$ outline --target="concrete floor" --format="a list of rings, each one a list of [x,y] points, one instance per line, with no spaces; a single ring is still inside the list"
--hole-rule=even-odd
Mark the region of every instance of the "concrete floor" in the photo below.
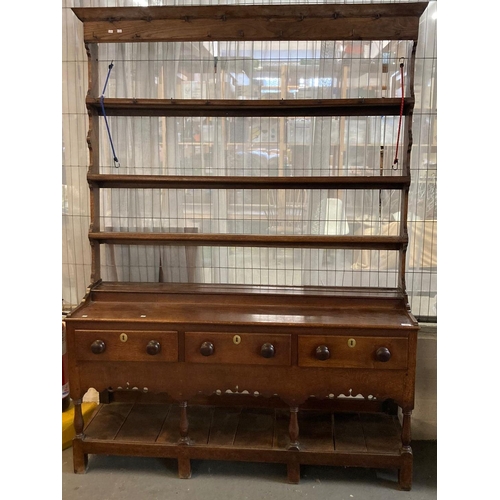
[[[186,500],[211,499],[240,500],[268,499],[272,500],[302,498],[309,500],[349,500],[353,499],[380,500],[402,499],[407,500],[428,500],[437,498],[437,443],[432,441],[417,441],[412,443],[414,458],[413,488],[409,493],[398,490],[396,471],[312,466],[301,466],[301,484],[295,485],[286,483],[286,466],[279,464],[259,464],[239,462],[205,461],[192,460],[192,478],[187,480],[178,479],[176,461],[168,459],[97,456],[89,456],[89,467],[86,474],[73,474],[72,448],[62,451],[62,500],[148,500],[165,499]]]

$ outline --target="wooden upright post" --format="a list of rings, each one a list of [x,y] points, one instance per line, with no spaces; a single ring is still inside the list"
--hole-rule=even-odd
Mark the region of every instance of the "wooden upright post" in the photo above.
[[[91,174],[99,174],[100,157],[99,152],[99,116],[97,110],[89,108],[88,112],[89,120],[89,128],[87,138],[87,142],[89,150],[89,163],[88,172]],[[86,48],[89,68],[88,75],[88,97],[99,98],[99,92],[98,50],[98,43],[87,43]],[[100,232],[100,190],[90,185],[90,233],[96,232]],[[101,265],[100,244],[95,241],[91,241],[91,283],[93,284],[101,279]]]

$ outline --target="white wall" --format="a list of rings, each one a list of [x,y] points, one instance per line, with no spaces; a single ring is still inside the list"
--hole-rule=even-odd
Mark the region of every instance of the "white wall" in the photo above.
[[[412,415],[412,440],[433,440],[437,439],[437,332],[437,324],[421,324],[421,329],[419,333],[417,356],[416,381],[415,408]]]

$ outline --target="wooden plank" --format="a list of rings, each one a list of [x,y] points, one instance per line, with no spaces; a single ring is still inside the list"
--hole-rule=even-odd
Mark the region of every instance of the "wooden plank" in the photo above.
[[[90,184],[105,188],[137,188],[206,189],[401,189],[409,185],[411,179],[407,176],[333,176],[303,177],[269,177],[231,176],[227,177],[215,176],[199,176],[131,175],[101,174],[88,174],[87,179]]]
[[[169,411],[170,405],[156,404],[135,404],[122,427],[116,436],[116,440],[147,442],[154,442],[158,436]]]
[[[188,431],[188,435],[192,444],[197,445],[206,445],[209,439],[210,429],[214,408],[205,406],[193,406],[187,405],[187,413],[189,426]]]
[[[352,300],[364,301],[363,307],[368,308],[370,303],[381,308],[405,307],[402,301],[405,300],[404,295],[398,288],[385,288],[375,287],[371,288],[353,287],[333,287],[270,285],[211,284],[189,283],[125,282],[115,282],[108,281],[97,284],[92,291],[92,300],[98,300],[108,294],[116,294],[126,301],[128,294],[133,301],[151,301],[151,293],[155,302],[162,297],[169,302],[179,297],[183,300],[190,296],[197,301],[205,299],[212,300],[214,295],[226,295],[233,298],[237,294],[246,296],[245,301],[249,297],[256,297],[257,301],[261,295],[272,295],[273,299],[279,296],[286,296],[288,300],[296,300],[300,305],[312,297],[315,305],[318,297],[322,297],[326,307],[331,307],[331,300],[343,300],[345,304],[350,304]],[[116,301],[115,296],[108,300]],[[67,316],[65,321],[72,317]]]
[[[88,42],[123,42],[184,41],[249,40],[389,40],[418,39],[419,18],[427,4],[416,2],[411,4],[351,5],[328,5],[236,6],[155,7],[141,8],[128,7],[116,8],[73,8],[77,17],[84,22],[84,40]]]
[[[270,20],[264,23],[253,24],[254,20],[247,21],[236,19],[228,20],[186,19],[165,19],[149,21],[144,20],[128,21],[100,21],[84,23],[84,41],[88,43],[166,42],[213,41],[313,41],[336,40],[342,41],[359,40],[416,40],[418,36],[418,18],[406,17],[381,19],[348,19],[341,23],[332,18],[327,19],[309,18],[302,21],[291,19]]]
[[[97,111],[89,111],[89,117],[87,139],[87,144],[89,152],[89,165],[88,172],[98,174],[100,163],[100,119]],[[99,47],[95,44],[86,44],[86,49],[88,60],[88,95],[96,98],[99,94]],[[90,186],[89,192],[90,212],[90,227],[95,231],[100,231],[100,190]],[[95,244],[91,246],[91,282],[96,282],[101,279],[101,257],[100,246]]]
[[[164,421],[163,425],[159,434],[156,440],[157,443],[173,444],[177,443],[180,437],[179,425],[180,419],[180,409],[178,404],[172,404],[170,406],[168,414]]]
[[[171,116],[232,117],[277,117],[312,116],[400,116],[401,98],[367,98],[345,99],[303,99],[259,100],[255,99],[239,100],[229,99],[211,100],[183,99],[105,98],[104,103],[105,111],[107,116],[158,116],[162,117]],[[102,104],[99,98],[88,96],[86,100],[86,104],[91,113],[103,116]],[[414,109],[414,97],[407,97],[404,101],[403,113],[408,114]]]
[[[85,430],[85,435],[90,438],[104,440],[113,440],[117,435],[134,405],[129,403],[117,403],[113,404],[105,404],[100,406],[98,414],[95,417],[89,424]]]
[[[298,419],[299,421],[299,440],[302,451],[327,452],[334,452],[333,435],[333,416],[331,412],[311,411],[299,411]]]
[[[164,233],[143,232],[145,233],[127,232],[89,232],[89,239],[95,242],[133,245],[154,244],[162,243],[176,245],[239,246],[272,247],[301,248],[365,248],[383,250],[398,250],[408,242],[408,236],[322,236],[312,235],[302,236],[286,235],[260,235],[205,233],[200,234]]]
[[[368,452],[385,453],[394,453],[401,449],[401,429],[397,421],[396,416],[382,414],[369,413],[365,414],[360,414],[360,421],[362,426]]]
[[[334,443],[335,451],[344,452],[366,452],[367,450],[363,429],[360,419],[359,414],[355,413],[334,413]]]
[[[106,20],[110,22],[121,20],[148,20],[198,18],[202,19],[230,17],[246,20],[252,19],[267,18],[311,17],[315,18],[334,17],[338,20],[351,17],[394,17],[407,16],[419,18],[427,6],[427,2],[410,2],[408,3],[352,4],[342,4],[326,5],[322,4],[310,5],[241,5],[235,6],[229,5],[161,6],[139,7],[95,7],[71,8],[76,16],[83,22]]]
[[[250,448],[272,448],[273,444],[274,428],[274,410],[265,408],[247,409],[242,409],[234,442],[235,447]]]
[[[214,409],[211,428],[210,430],[209,443],[210,446],[233,446],[241,411],[241,408],[221,408],[219,407]]]

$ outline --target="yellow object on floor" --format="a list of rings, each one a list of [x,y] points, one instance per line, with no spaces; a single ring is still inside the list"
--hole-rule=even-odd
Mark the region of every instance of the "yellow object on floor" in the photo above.
[[[63,450],[71,446],[75,433],[73,424],[74,420],[74,406],[72,402],[70,406],[66,411],[62,412],[62,450]],[[97,406],[97,403],[93,402],[88,403],[82,403],[82,412],[85,424],[87,423],[94,410]]]

